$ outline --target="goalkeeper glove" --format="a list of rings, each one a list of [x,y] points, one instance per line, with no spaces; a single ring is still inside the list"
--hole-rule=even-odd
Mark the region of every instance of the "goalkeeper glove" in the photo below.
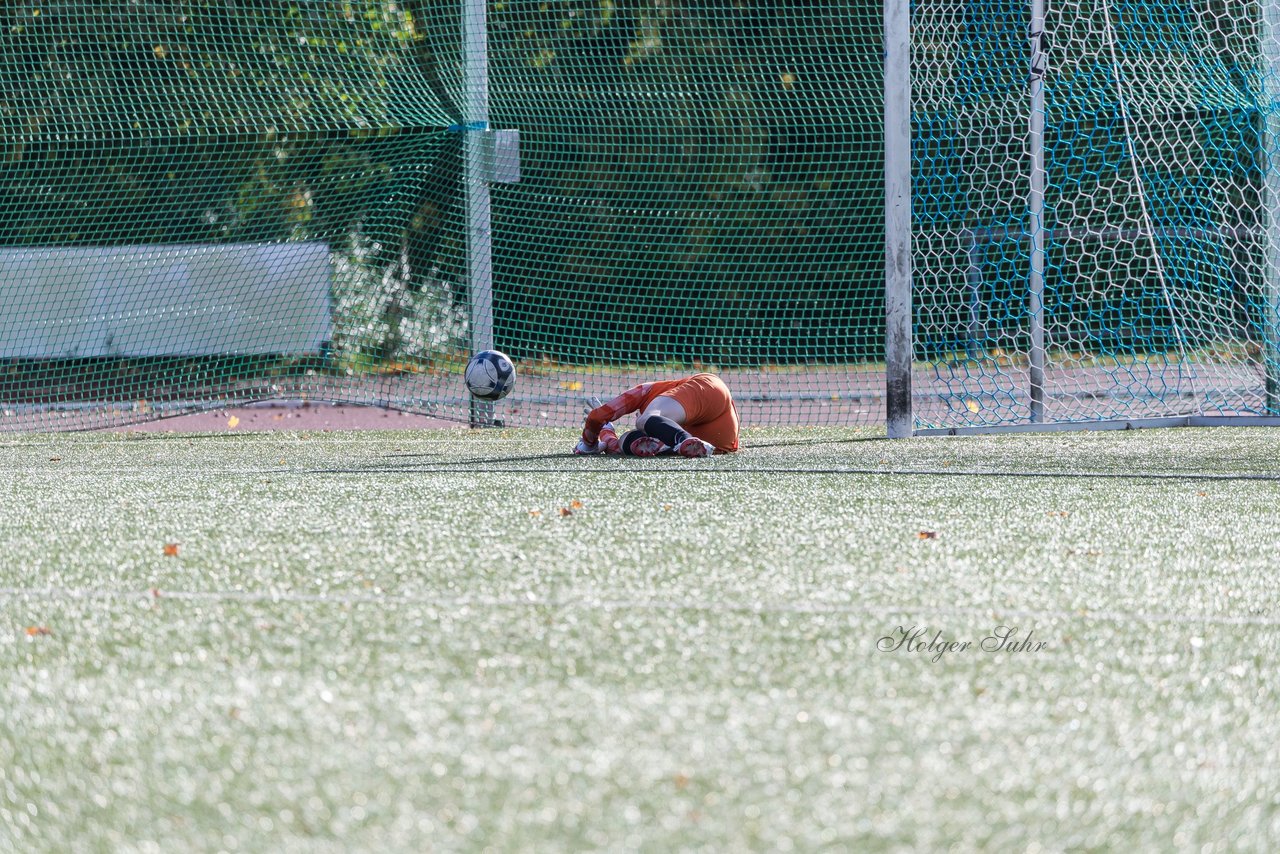
[[[612,422],[607,422],[603,427],[599,435],[599,446],[604,453],[611,455],[622,454],[622,446],[614,426]]]

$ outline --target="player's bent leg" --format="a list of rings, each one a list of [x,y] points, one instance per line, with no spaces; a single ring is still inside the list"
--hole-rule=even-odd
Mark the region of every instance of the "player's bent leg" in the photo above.
[[[622,454],[639,457],[654,457],[671,449],[657,438],[647,435],[642,430],[637,430],[628,431],[621,439]]]
[[[659,417],[668,419],[678,425],[684,424],[687,419],[687,415],[685,409],[681,403],[673,398],[665,395],[660,395],[654,399],[644,411],[637,417],[636,424],[637,429],[644,431],[646,422],[652,417]]]
[[[738,419],[730,391],[721,379],[711,374],[698,374],[656,398],[645,411],[644,432],[657,436],[669,444],[681,455],[695,457],[706,456],[716,452],[729,453],[738,450]],[[670,415],[684,416],[673,419]]]
[[[714,446],[697,437],[672,420],[661,415],[652,415],[645,421],[643,432],[648,436],[653,437],[672,449],[680,456],[696,458],[710,456],[715,450]]]

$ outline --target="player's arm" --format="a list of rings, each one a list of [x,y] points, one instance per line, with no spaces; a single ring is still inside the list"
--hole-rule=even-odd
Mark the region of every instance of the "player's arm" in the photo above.
[[[637,411],[651,387],[652,383],[646,383],[631,388],[609,401],[595,408],[588,413],[585,421],[581,440],[575,452],[582,453],[596,453],[602,451],[614,453],[621,449],[600,447],[601,432],[606,425],[627,414]],[[612,440],[617,441],[615,433]]]

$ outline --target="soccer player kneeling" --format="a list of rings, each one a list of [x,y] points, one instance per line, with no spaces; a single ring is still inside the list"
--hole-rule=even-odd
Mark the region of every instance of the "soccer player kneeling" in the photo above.
[[[574,450],[575,454],[619,453],[640,457],[650,457],[666,453],[695,458],[738,451],[739,426],[737,412],[729,390],[720,377],[707,373],[700,373],[682,379],[645,383],[634,387],[588,413],[581,438]],[[615,419],[632,412],[638,412],[636,428],[619,438],[613,425]]]

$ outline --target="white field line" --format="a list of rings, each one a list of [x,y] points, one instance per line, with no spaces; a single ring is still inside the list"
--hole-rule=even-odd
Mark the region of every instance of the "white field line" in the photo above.
[[[546,428],[563,431],[569,437],[526,435],[544,428],[505,428],[522,432],[516,436],[502,436],[500,430],[467,433],[465,438],[454,435],[439,435],[467,429],[459,428],[404,429],[379,431],[305,429],[299,430],[215,430],[192,432],[153,433],[149,432],[94,434],[90,432],[68,433],[30,433],[0,441],[0,447],[22,448],[73,444],[77,446],[141,446],[236,437],[242,441],[257,443],[338,444],[355,444],[377,447],[389,445],[421,444],[434,445],[445,443],[468,447],[474,445],[538,445],[571,446],[576,432],[576,427]],[[848,443],[848,438],[832,437],[788,437],[761,437],[749,447],[765,448],[780,440],[788,446],[798,446]],[[864,428],[835,426],[830,428],[871,435],[852,437],[860,439],[882,438],[881,434]],[[744,428],[745,438],[751,438],[751,428]],[[387,433],[399,434],[391,438]]]
[[[1128,472],[1091,471],[935,469],[914,470],[837,467],[726,468],[695,461],[686,468],[684,462],[653,468],[609,468],[586,466],[570,469],[516,467],[520,460],[497,459],[411,460],[398,465],[385,459],[337,462],[327,467],[319,462],[315,467],[262,469],[188,467],[176,462],[183,478],[214,476],[295,478],[299,477],[396,476],[414,475],[509,476],[579,475],[656,476],[661,477],[727,475],[768,475],[949,478],[1044,480],[1124,480],[1158,482],[1234,482],[1268,484],[1280,483],[1280,472]],[[34,469],[0,467],[0,476],[54,477],[60,480],[100,479],[104,475],[133,480],[172,479],[175,475],[175,468],[150,468],[139,472],[137,467],[70,470],[54,467]]]
[[[531,595],[520,597],[444,597],[425,595],[322,594],[289,591],[275,592],[234,591],[191,591],[159,589],[59,588],[0,587],[0,607],[5,598],[99,601],[130,600],[266,604],[286,603],[324,604],[340,606],[373,605],[392,607],[421,606],[458,611],[466,609],[540,609],[594,611],[639,611],[665,613],[691,612],[721,614],[754,614],[862,616],[884,618],[907,614],[922,614],[937,617],[986,617],[996,619],[1022,619],[1182,625],[1214,625],[1280,627],[1280,615],[1222,616],[1168,613],[1077,610],[1044,610],[986,607],[938,607],[923,605],[868,605],[805,603],[680,602],[661,599],[549,599]]]
[[[72,444],[78,446],[137,446],[234,437],[242,441],[310,444],[317,441],[335,444],[359,444],[372,446],[413,443],[436,444],[442,443],[489,444],[547,444],[564,445],[565,437],[468,437],[420,435],[414,436],[398,436],[393,440],[376,434],[407,431],[367,431],[347,430],[329,431],[317,430],[237,430],[167,433],[109,434],[120,438],[87,438],[85,433],[26,434],[26,440],[0,441],[0,447],[34,447]],[[345,432],[358,435],[344,436]],[[571,445],[573,438],[571,434],[568,439]]]

